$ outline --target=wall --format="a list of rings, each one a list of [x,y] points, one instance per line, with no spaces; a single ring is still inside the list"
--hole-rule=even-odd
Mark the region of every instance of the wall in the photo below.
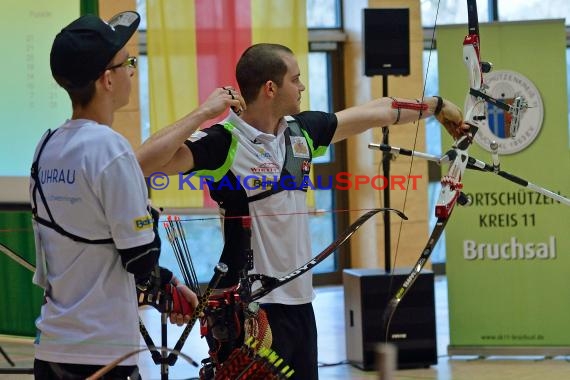
[[[116,112],[113,125],[113,128],[127,138],[134,148],[138,147],[141,142],[141,126],[140,115],[138,71],[135,71],[135,76],[133,77],[131,95],[129,104]],[[99,14],[102,19],[106,20],[110,18],[114,15],[120,12],[130,10],[136,10],[136,0],[116,0],[112,1],[99,1]],[[126,46],[131,56],[138,56],[138,33],[137,31]]]

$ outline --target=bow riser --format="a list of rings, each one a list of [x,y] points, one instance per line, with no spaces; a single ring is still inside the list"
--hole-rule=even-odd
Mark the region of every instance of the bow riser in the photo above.
[[[435,209],[435,216],[438,218],[448,218],[456,203],[459,200],[463,186],[461,182],[469,161],[469,156],[467,151],[473,140],[473,135],[477,132],[477,128],[472,126],[468,135],[463,136],[456,142],[452,151],[446,154],[454,157],[446,175],[442,177],[441,182],[442,186]]]
[[[470,88],[484,93],[483,75],[479,58],[478,44],[479,38],[478,36],[467,36],[466,41],[469,37],[473,37],[469,40],[476,40],[476,45],[472,43],[463,46],[464,63],[466,66],[468,71]],[[466,101],[464,111],[465,121],[471,125],[478,126],[480,121],[485,120],[486,116],[486,111],[484,101],[477,97],[472,95],[469,95]]]
[[[470,88],[480,89],[483,85],[483,79],[481,65],[480,60],[479,39],[479,35],[467,35],[464,40],[463,45],[463,52],[464,62],[468,69],[470,73]]]

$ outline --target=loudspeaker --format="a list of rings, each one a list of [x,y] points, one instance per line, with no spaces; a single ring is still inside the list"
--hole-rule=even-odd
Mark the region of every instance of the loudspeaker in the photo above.
[[[365,8],[363,14],[364,72],[366,76],[383,75],[399,75],[406,76],[410,74],[410,52],[409,9],[402,9],[392,8],[388,9],[370,8]]]
[[[398,369],[424,368],[437,363],[437,351],[435,307],[434,275],[432,271],[423,270],[398,306],[391,321],[387,341],[383,325],[383,313],[390,299],[408,276],[409,270],[399,269],[390,274],[378,269],[344,269],[343,275],[345,310],[345,326],[347,359],[353,365],[364,370],[375,370],[376,347],[381,343],[391,343],[397,347],[397,359]]]

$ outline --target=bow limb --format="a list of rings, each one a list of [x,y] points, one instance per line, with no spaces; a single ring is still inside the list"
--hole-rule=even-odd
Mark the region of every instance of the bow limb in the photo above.
[[[14,261],[19,264],[23,267],[34,273],[36,269],[34,265],[21,256],[4,245],[4,244],[0,243],[0,252],[4,253],[7,256]]]
[[[454,208],[456,203],[465,204],[467,200],[461,192],[462,186],[461,181],[468,162],[467,148],[472,144],[472,135],[468,134],[460,138],[455,144],[453,149],[445,154],[452,160],[447,175],[442,178],[441,183],[441,189],[435,210],[435,214],[438,219],[420,256],[405,280],[395,293],[388,303],[383,314],[383,324],[386,340],[388,340],[389,326],[397,307],[414,283],[425,265],[442,234]],[[476,132],[476,127],[471,128]]]
[[[407,220],[408,218],[404,213],[398,210],[390,208],[378,208],[369,211],[360,217],[347,228],[335,241],[330,244],[321,252],[308,262],[285,276],[278,278],[268,276],[260,274],[249,275],[249,281],[252,283],[259,280],[261,283],[261,287],[252,292],[251,297],[252,301],[258,300],[269,293],[273,290],[289,282],[305,273],[324,260],[346,242],[366,221],[379,212],[392,212],[396,214],[402,219]]]
[[[388,303],[383,314],[383,324],[385,335],[385,340],[388,341],[388,330],[393,316],[400,302],[412,286],[419,275],[422,269],[429,258],[440,237],[443,232],[449,218],[445,217],[446,218],[438,218],[435,226],[431,233],[427,243],[415,265],[403,283]]]

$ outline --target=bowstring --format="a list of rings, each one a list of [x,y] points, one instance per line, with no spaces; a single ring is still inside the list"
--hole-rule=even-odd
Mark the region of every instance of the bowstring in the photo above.
[[[420,101],[422,103],[424,102],[426,86],[431,62],[431,55],[435,46],[435,35],[437,24],[438,15],[439,15],[440,0],[438,0],[435,14],[434,25],[432,29],[432,32],[426,68]],[[398,255],[398,253],[404,220],[402,219],[399,223],[394,255],[393,265],[391,270],[386,303],[388,303],[392,296],[393,282]],[[409,190],[412,171],[414,160],[414,154],[410,158],[410,162],[407,179],[407,183],[404,195],[404,199],[401,211],[405,213],[406,211],[407,198]],[[415,123],[416,126],[413,145],[413,150],[416,151],[421,115],[421,110]],[[388,336],[390,325],[392,318],[390,318],[386,327],[385,336],[385,341],[388,342]]]
[[[291,215],[303,215],[318,216],[330,213],[359,212],[366,212],[376,209],[374,208],[358,208],[356,209],[333,209],[329,210],[321,209],[305,212],[277,213],[252,215],[223,216],[201,217],[196,217],[180,218],[179,222],[190,222],[207,221],[218,220],[220,221],[234,219],[241,219],[247,216],[253,218],[273,217]],[[34,231],[30,228],[9,228],[5,229],[0,229],[0,233],[24,233]],[[173,212],[171,213],[165,213],[161,214],[161,222],[164,222],[163,215],[187,215],[195,213],[191,212],[186,213],[180,212]],[[201,214],[207,214],[207,212]]]

